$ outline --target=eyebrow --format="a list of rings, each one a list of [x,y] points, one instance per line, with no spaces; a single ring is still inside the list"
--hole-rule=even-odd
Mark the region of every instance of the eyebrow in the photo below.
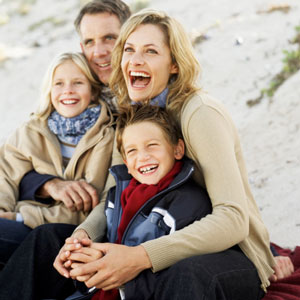
[[[157,47],[160,47],[152,43],[147,44],[143,45],[143,47],[147,47],[152,46],[159,48]],[[129,42],[125,42],[125,46],[126,45],[134,46],[135,45]]]

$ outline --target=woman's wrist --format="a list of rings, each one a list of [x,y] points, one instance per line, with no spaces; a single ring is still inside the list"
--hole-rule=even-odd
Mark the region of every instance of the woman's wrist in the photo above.
[[[147,269],[152,268],[152,264],[148,255],[145,249],[142,245],[140,245],[135,247],[137,252],[135,257],[138,258],[138,261],[141,268],[141,271]]]

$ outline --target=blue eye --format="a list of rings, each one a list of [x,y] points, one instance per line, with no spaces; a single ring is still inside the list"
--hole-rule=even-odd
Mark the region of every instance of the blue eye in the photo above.
[[[115,36],[111,35],[105,37],[107,38],[105,39],[110,40],[114,40],[117,38]]]
[[[125,47],[124,50],[124,52],[133,52],[134,51],[133,48],[129,47]]]
[[[152,49],[148,49],[147,52],[153,54],[157,54],[158,52],[156,50]]]

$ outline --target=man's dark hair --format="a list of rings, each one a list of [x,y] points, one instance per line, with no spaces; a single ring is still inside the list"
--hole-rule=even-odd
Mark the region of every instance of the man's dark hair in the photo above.
[[[82,19],[85,14],[92,14],[105,13],[105,12],[116,15],[120,21],[121,25],[129,18],[131,14],[129,6],[127,4],[120,0],[93,0],[82,7],[79,13],[74,22],[75,27],[78,33],[80,33],[80,26]]]

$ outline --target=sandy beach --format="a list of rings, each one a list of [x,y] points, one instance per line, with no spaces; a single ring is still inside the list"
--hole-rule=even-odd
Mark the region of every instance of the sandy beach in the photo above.
[[[299,45],[291,43],[296,34],[295,26],[300,26],[300,2],[291,0],[244,0],[240,1],[226,0],[188,0],[184,1],[170,0],[161,1],[157,0],[141,1],[138,4],[168,12],[182,23],[194,42],[197,56],[202,67],[202,73],[199,82],[202,88],[223,103],[229,111],[239,131],[246,161],[252,190],[264,220],[269,230],[272,241],[284,247],[293,247],[300,244],[300,71],[284,81],[271,98],[264,96],[257,104],[249,106],[250,101],[258,98],[262,90],[269,87],[273,77],[283,69],[284,50],[292,52]],[[80,7],[80,0],[0,0],[0,143],[4,142],[8,135],[25,121],[36,107],[42,78],[51,59],[60,52],[73,50],[80,51],[79,40],[73,25],[73,21]],[[128,5],[137,5],[137,1],[127,0]]]

